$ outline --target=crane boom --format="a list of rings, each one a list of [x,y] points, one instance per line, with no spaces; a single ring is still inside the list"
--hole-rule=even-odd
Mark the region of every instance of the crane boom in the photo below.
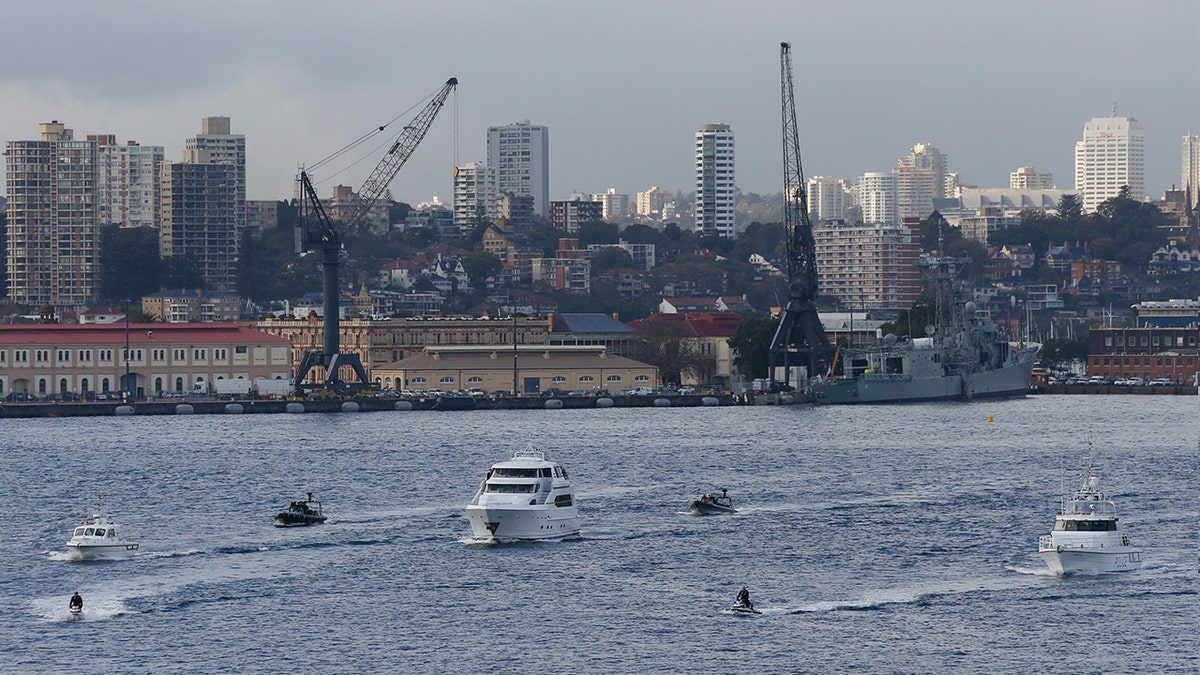
[[[784,225],[787,235],[787,268],[789,283],[789,298],[769,350],[769,374],[772,390],[788,390],[799,384],[802,378],[792,371],[793,366],[804,366],[807,378],[824,373],[830,364],[832,350],[815,306],[818,284],[814,234],[808,211],[806,187],[802,168],[789,43],[782,42],[780,59],[783,143]]]

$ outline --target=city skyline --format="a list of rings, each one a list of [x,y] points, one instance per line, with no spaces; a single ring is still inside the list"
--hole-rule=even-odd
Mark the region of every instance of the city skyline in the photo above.
[[[391,3],[360,2],[295,11],[292,5],[270,1],[247,5],[224,2],[161,9],[153,4],[33,6],[5,44],[6,68],[0,69],[0,141],[36,139],[37,124],[59,119],[81,137],[99,133],[164,147],[167,160],[178,161],[200,118],[225,115],[246,139],[248,199],[289,199],[298,165],[311,164],[419,102],[452,75],[461,81],[460,89],[390,188],[397,199],[411,203],[452,198],[453,167],[486,158],[486,129],[527,119],[552,133],[549,200],[564,199],[573,192],[634,194],[655,185],[673,192],[693,189],[693,132],[704,123],[727,123],[738,133],[737,186],[744,192],[775,193],[781,189],[778,43],[793,42],[804,173],[854,180],[865,173],[888,171],[917,143],[933,143],[967,184],[1004,188],[1010,173],[1025,165],[1053,174],[1058,189],[1071,189],[1073,147],[1086,121],[1107,114],[1116,98],[1120,114],[1140,120],[1146,131],[1146,192],[1151,198],[1180,181],[1180,140],[1200,127],[1200,4],[1163,0],[1132,13],[1119,2],[981,3],[970,8],[927,2],[800,7],[779,2],[748,2],[733,13],[725,2],[660,3],[650,7],[617,1],[590,12],[533,2],[510,7],[422,7],[419,30],[412,29],[412,9]],[[365,161],[343,175],[317,177],[323,196],[337,184],[360,186],[374,161]],[[98,38],[117,30],[139,35],[138,50],[127,41]],[[194,28],[221,17],[219,35]],[[347,21],[356,14],[371,15],[372,22]],[[397,26],[411,27],[398,41]]]

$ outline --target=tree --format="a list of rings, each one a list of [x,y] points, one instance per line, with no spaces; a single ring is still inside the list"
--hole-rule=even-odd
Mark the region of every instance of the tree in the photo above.
[[[779,324],[779,319],[771,317],[750,317],[742,320],[734,334],[728,341],[734,353],[733,360],[734,365],[743,380],[768,377],[770,347]]]
[[[502,271],[504,265],[499,258],[493,254],[483,251],[476,251],[464,257],[461,262],[473,288],[480,290],[486,289],[488,279],[494,277]]]
[[[595,272],[623,268],[628,268],[633,266],[633,261],[631,256],[626,250],[616,247],[607,247],[597,251],[592,263],[592,270]]]
[[[1088,357],[1088,346],[1086,340],[1076,340],[1052,338],[1044,342],[1039,353],[1039,357],[1042,363],[1048,367],[1057,365],[1065,367],[1074,362],[1084,360]]]
[[[599,221],[582,222],[576,235],[581,249],[586,249],[591,244],[618,244],[618,228],[616,224]]]
[[[665,318],[652,318],[641,322],[639,329],[642,341],[637,350],[637,360],[653,365],[658,368],[660,378],[662,382],[681,382],[683,374],[697,376],[706,370],[712,359],[701,354],[699,346],[684,322]]]
[[[150,227],[123,228],[113,224],[104,226],[101,231],[101,297],[113,301],[139,297],[162,290],[170,283],[169,272],[175,268],[159,257],[159,232]],[[199,284],[190,284],[193,288]],[[180,289],[184,286],[172,286]]]

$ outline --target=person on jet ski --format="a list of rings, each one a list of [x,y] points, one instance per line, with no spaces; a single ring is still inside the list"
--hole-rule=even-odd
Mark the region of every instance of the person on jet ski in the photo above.
[[[83,605],[83,600],[79,593],[76,591],[69,601],[69,608],[75,608],[82,609]]]
[[[753,606],[747,588],[743,587],[738,594],[735,604],[741,606],[743,606],[749,609],[753,609]]]

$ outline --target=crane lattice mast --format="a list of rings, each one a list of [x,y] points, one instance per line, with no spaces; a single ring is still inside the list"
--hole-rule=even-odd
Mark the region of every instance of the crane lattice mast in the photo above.
[[[782,102],[784,227],[787,234],[787,269],[789,284],[789,298],[769,350],[770,382],[773,390],[794,386],[797,380],[792,371],[793,367],[806,367],[808,377],[825,373],[830,364],[832,349],[819,318],[815,304],[818,285],[814,236],[809,215],[806,188],[801,159],[789,43],[783,42],[781,46],[781,96]]]

